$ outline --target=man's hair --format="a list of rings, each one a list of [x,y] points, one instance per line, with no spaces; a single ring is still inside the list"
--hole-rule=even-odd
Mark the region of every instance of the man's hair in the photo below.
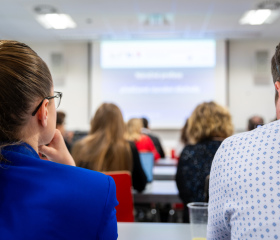
[[[258,116],[255,116],[251,117],[248,121],[248,130],[250,131],[256,128],[258,126],[256,125],[260,125],[264,124],[264,121],[262,117]]]
[[[148,128],[148,122],[147,118],[143,117],[142,119],[143,123],[143,127],[146,128]]]
[[[275,53],[272,58],[271,61],[271,72],[273,80],[274,85],[275,83],[275,82],[280,80],[280,64],[279,66],[280,60],[280,52],[279,54],[280,48],[280,42],[276,47]],[[275,103],[276,103],[279,97],[277,90],[275,90]]]

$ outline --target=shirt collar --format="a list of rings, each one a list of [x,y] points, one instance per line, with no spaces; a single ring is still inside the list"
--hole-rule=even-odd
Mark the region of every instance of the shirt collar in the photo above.
[[[6,151],[16,152],[26,155],[32,156],[36,158],[40,158],[37,152],[28,144],[24,142],[21,143],[12,145],[10,145],[3,147],[3,150]]]

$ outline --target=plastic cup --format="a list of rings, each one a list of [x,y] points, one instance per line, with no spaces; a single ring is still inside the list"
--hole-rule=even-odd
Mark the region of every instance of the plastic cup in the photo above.
[[[190,226],[191,230],[191,234],[192,240],[206,240],[207,235],[207,231],[208,211],[208,203],[200,202],[193,202],[195,203],[191,203],[187,204],[187,205],[189,212]]]

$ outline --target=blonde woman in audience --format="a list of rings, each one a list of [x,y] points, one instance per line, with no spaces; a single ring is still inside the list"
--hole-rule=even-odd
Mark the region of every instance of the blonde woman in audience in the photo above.
[[[88,136],[79,141],[73,146],[72,155],[78,166],[101,172],[126,170],[132,172],[132,180],[133,186],[136,190],[140,191],[144,190],[147,181],[146,176],[142,168],[138,152],[133,142],[129,142],[124,138],[125,130],[125,124],[120,109],[115,104],[109,103],[104,103],[99,107],[91,121],[91,128]]]
[[[126,138],[129,140],[134,142],[139,152],[152,152],[154,156],[154,159],[157,160],[160,158],[160,154],[157,151],[151,139],[146,135],[141,133],[141,131],[143,127],[143,120],[140,118],[131,118],[127,123],[127,127]]]
[[[233,127],[230,114],[225,108],[213,102],[204,102],[196,107],[189,119],[186,130],[186,134],[188,141],[188,143],[183,150],[179,159],[176,176],[176,181],[179,192],[179,194],[185,205],[190,202],[203,202],[205,199],[204,192],[206,175],[209,175],[212,161],[217,150],[224,139],[233,134]],[[188,223],[188,214],[186,210],[184,216],[184,221]]]
[[[102,239],[114,239],[118,238],[115,206],[117,205],[115,184],[112,178],[103,174],[75,167],[75,163],[67,149],[60,131],[56,129],[56,109],[59,105],[63,93],[54,91],[52,77],[46,64],[31,48],[21,42],[0,40],[0,153],[0,239],[6,240],[65,239],[81,239],[85,240]],[[40,159],[39,153],[44,154],[49,160]]]

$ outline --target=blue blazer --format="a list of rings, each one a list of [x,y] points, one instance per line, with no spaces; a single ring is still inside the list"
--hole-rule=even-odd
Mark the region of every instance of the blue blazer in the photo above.
[[[5,147],[1,152],[6,160],[1,160],[0,165],[0,240],[48,240],[52,239],[59,240],[80,239],[84,240],[103,239],[117,239],[117,224],[115,207],[118,203],[116,199],[116,191],[115,184],[112,178],[101,173],[85,169],[56,163],[39,159],[38,155],[32,147],[25,143],[20,145]]]

